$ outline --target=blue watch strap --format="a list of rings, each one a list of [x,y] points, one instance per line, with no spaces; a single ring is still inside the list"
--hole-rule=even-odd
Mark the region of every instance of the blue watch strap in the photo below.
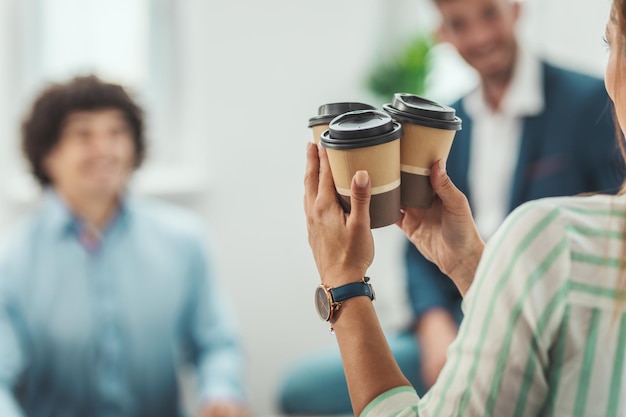
[[[367,296],[371,299],[374,300],[374,295],[370,284],[362,281],[354,282],[330,289],[331,294],[332,296],[333,302],[341,302],[347,299],[358,296]]]

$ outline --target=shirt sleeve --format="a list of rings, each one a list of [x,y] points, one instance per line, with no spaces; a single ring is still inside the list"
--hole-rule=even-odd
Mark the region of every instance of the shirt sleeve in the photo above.
[[[417,406],[419,398],[415,390],[411,387],[401,386],[390,390],[380,395],[371,402],[361,413],[361,417],[395,416],[396,417],[411,417],[417,415]]]
[[[21,346],[18,333],[16,330],[15,312],[12,310],[7,283],[8,279],[6,268],[0,265],[0,416],[7,417],[22,417],[23,415],[12,392],[13,387],[24,365],[24,355]]]
[[[438,380],[421,401],[411,404],[408,398],[403,399],[391,392],[385,393],[366,408],[367,417],[398,415],[427,417],[539,415],[547,399],[549,367],[549,350],[554,346],[564,319],[569,281],[570,260],[568,239],[558,209],[547,203],[531,202],[513,211],[487,246],[465,302],[466,313],[457,338],[448,351],[448,359]],[[387,414],[386,407],[394,412]]]
[[[224,399],[244,402],[246,398],[244,387],[244,356],[239,336],[235,313],[228,296],[215,275],[210,260],[210,249],[206,240],[202,239],[194,244],[192,260],[191,277],[193,290],[189,325],[193,349],[196,353],[196,362],[200,394],[200,398],[204,401],[209,401],[217,399]]]

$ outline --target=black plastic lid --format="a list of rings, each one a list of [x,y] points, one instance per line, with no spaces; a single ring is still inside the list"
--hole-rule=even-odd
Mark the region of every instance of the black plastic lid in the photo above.
[[[383,105],[383,109],[390,114],[393,118],[402,122],[413,123],[430,127],[448,130],[461,130],[462,120],[455,115],[455,111],[452,107],[446,106],[413,94],[401,93],[396,93],[391,104],[387,104]]]
[[[400,124],[393,121],[391,117],[386,113],[378,110],[359,110],[341,114],[331,121],[328,129],[322,133],[321,140],[322,146],[333,149],[352,149],[373,146],[383,144],[400,138],[402,134],[402,129]]]
[[[352,111],[361,110],[375,110],[376,108],[368,104],[357,102],[340,102],[336,103],[330,103],[322,105],[318,108],[318,113],[315,117],[310,117],[308,127],[312,127],[316,125],[329,124],[332,119],[341,114]]]

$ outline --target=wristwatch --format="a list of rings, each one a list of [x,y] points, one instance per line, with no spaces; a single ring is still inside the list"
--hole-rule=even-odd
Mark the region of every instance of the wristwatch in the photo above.
[[[331,322],[335,316],[336,312],[340,309],[342,302],[350,298],[358,296],[368,296],[372,301],[375,300],[375,293],[369,281],[369,277],[365,277],[360,281],[350,283],[333,288],[320,284],[315,291],[315,305],[319,316],[322,321]]]

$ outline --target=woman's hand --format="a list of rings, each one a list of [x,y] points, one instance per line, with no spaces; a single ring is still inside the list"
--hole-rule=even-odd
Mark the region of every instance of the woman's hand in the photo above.
[[[427,209],[404,208],[402,216],[397,224],[423,255],[438,266],[440,270],[451,278],[459,289],[462,295],[466,293],[475,275],[476,269],[484,248],[484,243],[481,238],[474,222],[467,198],[452,183],[445,170],[445,162],[439,161],[432,166],[430,179],[436,194],[432,207]]]
[[[325,149],[309,143],[307,149],[307,164],[305,178],[305,186],[304,207],[307,220],[308,238],[322,282],[331,287],[361,280],[374,259],[374,245],[370,225],[369,209],[371,185],[367,171],[358,171],[352,180],[351,213],[346,215],[338,201],[327,155]]]

